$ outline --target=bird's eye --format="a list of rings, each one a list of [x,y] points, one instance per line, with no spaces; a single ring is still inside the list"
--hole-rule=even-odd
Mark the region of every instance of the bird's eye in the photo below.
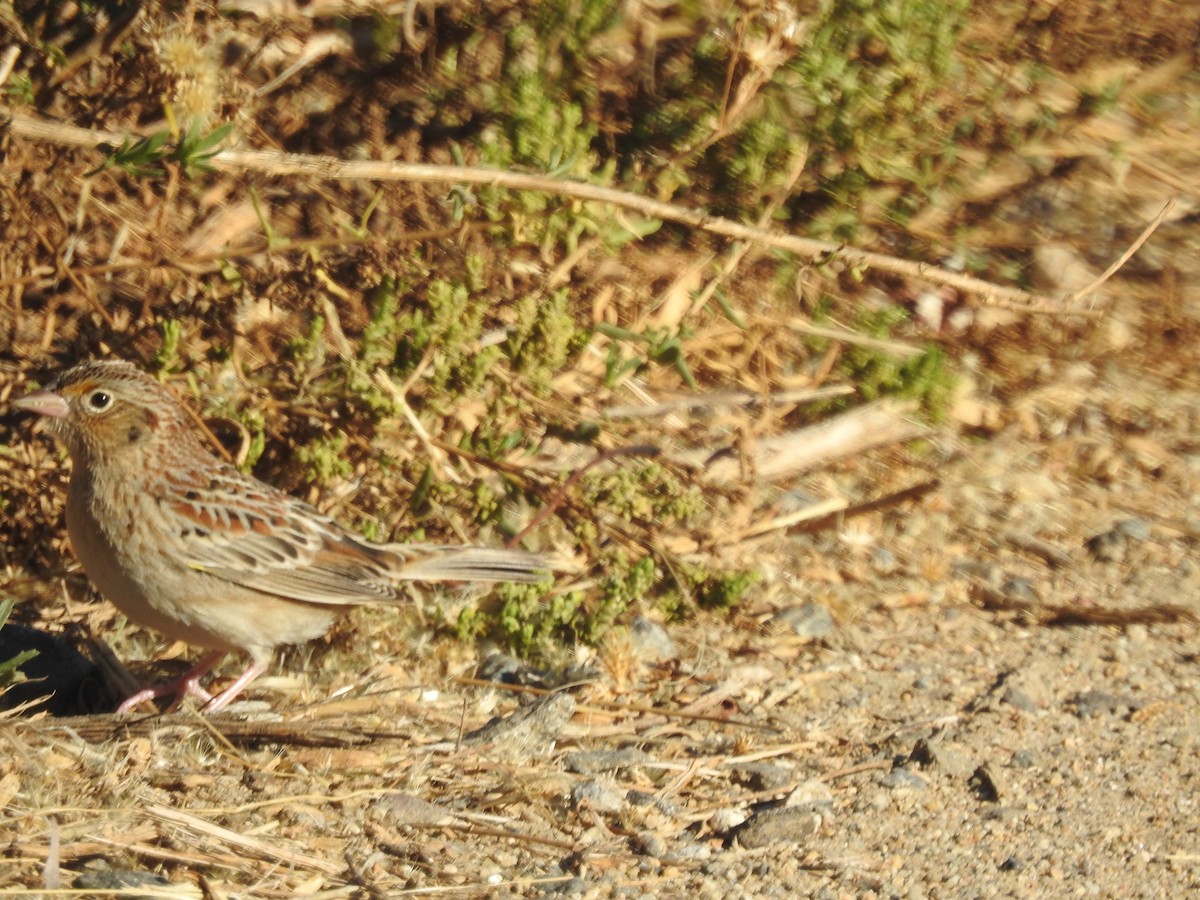
[[[111,406],[112,402],[112,395],[105,391],[101,390],[95,390],[88,395],[87,400],[87,404],[89,409],[94,412],[103,412]]]

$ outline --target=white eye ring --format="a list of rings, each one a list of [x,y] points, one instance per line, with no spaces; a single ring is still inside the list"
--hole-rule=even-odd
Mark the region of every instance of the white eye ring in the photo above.
[[[113,400],[112,393],[99,389],[93,391],[87,396],[86,401],[87,407],[90,412],[103,412],[111,407]]]

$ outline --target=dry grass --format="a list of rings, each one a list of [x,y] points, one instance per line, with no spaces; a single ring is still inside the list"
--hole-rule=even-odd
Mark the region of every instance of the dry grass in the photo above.
[[[514,748],[465,742],[466,734],[538,693],[472,681],[482,650],[450,636],[476,598],[421,598],[412,610],[358,612],[323,643],[293,651],[262,685],[277,715],[112,719],[7,716],[0,724],[1,896],[76,896],[67,881],[101,862],[163,872],[170,886],[136,888],[140,897],[524,896],[580,876],[618,872],[618,886],[673,894],[704,881],[703,862],[728,843],[733,817],[866,770],[885,730],[865,709],[844,731],[796,730],[792,710],[838,673],[819,647],[766,625],[801,580],[824,590],[842,622],[865,614],[838,599],[843,585],[867,579],[877,538],[908,538],[896,510],[937,509],[936,476],[953,453],[952,428],[1038,430],[1039,419],[1006,399],[1047,381],[1044,349],[1067,344],[1083,360],[1127,350],[1161,362],[1163,383],[1196,383],[1194,361],[1173,352],[1195,339],[1195,238],[1184,226],[1198,199],[1197,118],[1178,82],[1195,76],[1179,58],[1132,53],[1113,70],[1071,57],[1070,71],[1032,84],[1009,51],[970,60],[1012,103],[959,145],[957,165],[903,224],[877,213],[900,188],[884,185],[861,223],[873,257],[825,243],[772,242],[834,259],[781,259],[753,238],[787,205],[779,192],[721,231],[705,216],[664,215],[662,168],[590,197],[632,197],[627,209],[579,198],[529,212],[517,194],[415,183],[322,177],[242,167],[188,177],[176,162],[157,177],[134,177],[79,146],[0,130],[0,405],[55,368],[91,355],[128,357],[157,370],[260,476],[379,536],[500,542],[535,522],[530,544],[577,559],[582,573],[534,604],[577,594],[584,619],[606,610],[606,577],[644,556],[661,570],[654,592],[633,597],[595,647],[534,641],[543,661],[576,675],[573,717],[549,739]],[[355,42],[388,19],[350,12],[353,28],[246,3],[242,17],[187,3],[178,18],[23,23],[8,85],[30,84],[35,118],[96,132],[153,133],[188,115],[203,127],[234,121],[238,148],[417,164],[488,163],[467,127],[427,110],[416,75],[473,22],[467,13],[411,4],[394,57],[382,64]],[[74,622],[127,659],[185,658],[91,600],[62,533],[60,505],[69,463],[19,419],[0,422],[0,583],[20,603],[14,619],[60,635]],[[929,263],[969,247],[988,282],[1025,275],[1014,297],[1072,295],[1116,260],[1172,197],[1181,198],[1117,293],[1096,282],[1108,320],[981,309],[972,279],[912,262],[862,275],[855,262],[898,260],[893,248],[930,247]],[[937,346],[965,377],[940,406],[951,426],[935,432],[909,405],[861,403],[881,359],[909,361]],[[469,285],[477,328],[436,338],[401,365],[397,348],[441,287]],[[727,115],[683,157],[726,146],[772,76],[736,54],[729,66]],[[648,88],[616,40],[597,77],[611,114],[595,144],[620,143],[617,112]],[[625,631],[634,612],[673,624],[680,659],[657,665],[638,658]],[[701,608],[700,595],[751,566],[764,577],[726,613]],[[1057,23],[1029,23],[1051,56],[1067,46],[1080,4],[1060,4]],[[929,581],[948,580],[947,601],[967,602],[972,585],[949,575],[948,550],[911,563]],[[672,22],[633,3],[626,37],[649,49]],[[570,755],[585,750],[638,751],[613,771],[579,772]],[[877,599],[885,610],[935,602],[908,582]],[[764,788],[740,765],[776,761],[794,777]],[[486,71],[501,50],[488,32],[464,64]],[[629,483],[644,461],[623,453],[648,444],[662,451],[654,474]],[[525,327],[544,366],[523,363],[507,341]],[[677,850],[686,833],[687,851],[638,868],[657,836]],[[385,341],[373,337],[389,290],[398,304]],[[672,195],[674,207],[709,207],[704,187]],[[497,346],[502,354],[475,384],[463,373]],[[998,12],[974,31],[1013,35],[1013,20]],[[1083,281],[1037,255],[1056,245]],[[894,306],[915,314],[891,329],[873,329]],[[525,323],[565,292],[562,317]],[[630,241],[649,217],[680,223]],[[36,37],[64,49],[61,61],[35,51]],[[1130,349],[1128,331],[1149,322],[1146,341]],[[616,352],[646,363],[613,373]],[[558,215],[569,221],[562,235],[538,230]],[[853,861],[812,859],[804,867],[853,867]],[[607,324],[660,342],[622,339]],[[594,783],[623,799],[615,812]]]

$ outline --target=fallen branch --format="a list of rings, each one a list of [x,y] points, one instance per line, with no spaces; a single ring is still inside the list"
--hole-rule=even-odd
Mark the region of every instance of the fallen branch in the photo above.
[[[905,413],[910,406],[890,401],[881,401],[848,412],[831,420],[791,432],[758,440],[754,448],[753,468],[759,478],[769,480],[790,476],[834,460],[858,455],[874,447],[907,441],[928,433],[929,428],[906,417]],[[702,449],[688,452],[682,459],[685,464],[704,468],[706,478],[718,483],[735,482],[742,469],[733,447],[714,451]]]
[[[834,243],[785,234],[743,224],[699,210],[659,201],[619,189],[543,175],[472,167],[376,161],[348,161],[337,158],[260,150],[228,150],[219,151],[208,161],[214,168],[229,172],[258,172],[275,176],[297,175],[329,180],[404,181],[414,183],[467,184],[546,193],[633,210],[645,216],[687,225],[713,234],[788,251],[811,260],[835,260],[852,269],[870,268],[954,288],[989,304],[1035,312],[1087,313],[1065,308],[1062,301],[986,281],[926,263],[915,262]],[[137,136],[61,124],[0,108],[8,132],[16,137],[59,145],[103,149],[119,145]]]

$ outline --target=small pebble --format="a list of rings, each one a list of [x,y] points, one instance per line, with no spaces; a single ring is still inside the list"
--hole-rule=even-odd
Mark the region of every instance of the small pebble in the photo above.
[[[578,751],[567,754],[564,758],[564,765],[567,771],[585,775],[594,775],[609,771],[613,771],[639,765],[649,760],[649,756],[642,750],[635,748],[624,748],[616,750]]]
[[[494,718],[482,727],[464,735],[463,744],[474,746],[489,746],[492,753],[514,761],[541,756],[550,750],[559,733],[574,714],[576,702],[568,693],[556,693],[544,696],[524,707],[520,707],[508,716]]]
[[[493,652],[486,656],[480,663],[476,670],[475,677],[482,680],[508,684],[517,684],[529,686],[550,687],[552,680],[549,673],[532,667],[516,657],[500,652]]]
[[[966,778],[976,769],[975,763],[963,753],[946,746],[941,741],[922,739],[917,741],[908,760],[924,768],[932,768],[940,770],[953,777]]]
[[[617,812],[623,809],[625,805],[625,794],[614,784],[598,780],[590,780],[578,784],[572,791],[572,800],[575,808],[585,808],[605,813]]]
[[[775,790],[792,784],[795,780],[792,770],[780,765],[763,762],[748,762],[735,764],[729,767],[733,774],[734,781],[747,787],[753,791]]]
[[[776,843],[801,844],[816,833],[820,825],[821,816],[810,810],[799,808],[774,808],[757,813],[734,832],[734,837],[743,849],[754,849]]]
[[[770,624],[778,627],[791,629],[795,634],[812,639],[823,637],[833,630],[834,622],[828,609],[820,604],[810,602],[801,605],[782,609],[771,618]]]
[[[870,563],[875,572],[880,575],[889,575],[895,572],[898,567],[898,562],[894,554],[885,548],[879,546],[872,555]]]
[[[811,809],[827,809],[833,806],[833,792],[827,783],[817,778],[810,778],[798,785],[785,800],[785,807],[803,807]]]
[[[971,779],[971,784],[983,800],[993,802],[1010,799],[1012,795],[1011,785],[1007,777],[999,767],[989,762],[981,765],[976,769]]]
[[[1147,541],[1150,537],[1150,528],[1147,522],[1139,518],[1123,519],[1114,525],[1114,530],[1120,533],[1130,540],[1139,541]]]
[[[135,870],[112,869],[103,871],[85,873],[76,878],[72,886],[76,889],[112,892],[128,898],[159,897],[163,896],[162,889],[172,887],[172,883],[159,874],[147,871]],[[148,894],[136,894],[136,888],[152,888],[156,890]]]
[[[1035,712],[1038,708],[1036,703],[1025,691],[1013,684],[1007,684],[1001,696],[1001,701],[1025,712]]]
[[[893,790],[909,790],[918,791],[925,790],[929,783],[924,777],[903,766],[898,766],[883,776],[880,783]]]
[[[633,649],[640,659],[653,663],[664,662],[678,658],[679,654],[675,644],[663,626],[644,616],[639,615],[632,621],[630,629],[630,637]]]
[[[1119,562],[1125,559],[1127,539],[1123,533],[1116,529],[1113,529],[1093,536],[1086,541],[1086,547],[1095,559],[1102,562]]]
[[[725,835],[745,822],[748,817],[747,813],[739,808],[724,808],[714,812],[708,821],[708,825],[716,835]]]
[[[1036,766],[1036,760],[1033,754],[1027,750],[1017,750],[1012,755],[1010,761],[1010,766],[1019,769],[1027,769]]]
[[[1039,592],[1031,579],[1023,576],[1010,576],[1003,581],[999,590],[1007,599],[1029,602],[1037,602],[1040,598]]]
[[[1090,718],[1105,714],[1114,715],[1126,715],[1140,705],[1131,698],[1118,696],[1104,691],[1093,690],[1079,693],[1069,701],[1074,707],[1076,715],[1080,718]]]

